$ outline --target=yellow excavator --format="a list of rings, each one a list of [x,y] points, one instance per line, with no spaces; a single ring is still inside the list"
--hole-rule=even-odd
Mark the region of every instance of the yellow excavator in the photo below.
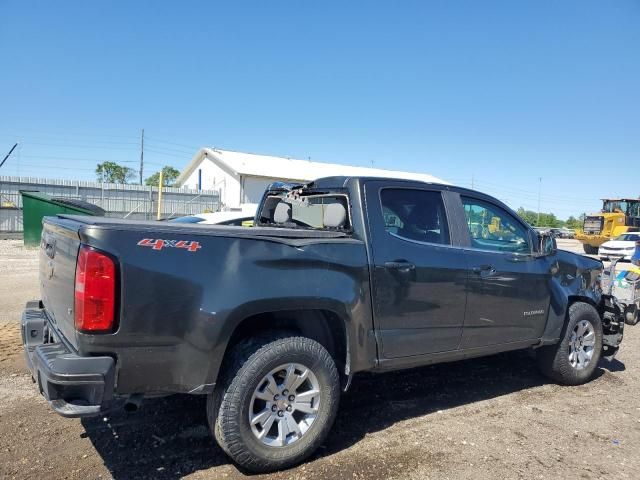
[[[583,228],[583,232],[576,234],[575,238],[582,242],[585,253],[590,254],[597,254],[599,246],[608,241],[626,232],[640,231],[640,199],[603,199],[603,206],[600,213],[592,214],[585,217]]]

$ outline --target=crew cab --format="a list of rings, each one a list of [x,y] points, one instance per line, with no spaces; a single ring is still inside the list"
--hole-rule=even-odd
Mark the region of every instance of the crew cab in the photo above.
[[[453,186],[387,178],[330,177],[304,185],[275,183],[266,190],[251,228],[61,215],[45,218],[40,253],[41,299],[28,303],[21,322],[26,358],[40,392],[56,412],[69,417],[101,415],[125,401],[137,404],[146,396],[179,393],[207,395],[207,418],[214,437],[229,457],[249,471],[267,471],[285,468],[304,460],[323,442],[335,418],[341,394],[357,373],[396,370],[520,349],[534,349],[541,372],[561,384],[576,385],[589,381],[601,356],[614,356],[622,340],[624,321],[618,301],[600,289],[601,261],[557,249],[552,235],[538,234],[501,201],[476,191]]]

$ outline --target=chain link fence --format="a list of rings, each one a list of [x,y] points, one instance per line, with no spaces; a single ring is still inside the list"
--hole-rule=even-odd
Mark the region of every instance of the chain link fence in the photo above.
[[[137,219],[156,219],[158,204],[158,188],[138,185],[102,183],[82,181],[44,179],[28,177],[20,177],[0,176],[0,232],[22,232],[22,205],[21,190],[41,192],[52,196],[86,201],[102,207],[110,217]],[[220,210],[220,196],[218,190],[193,190],[165,187],[162,193],[161,218],[169,218],[206,212],[214,212]]]

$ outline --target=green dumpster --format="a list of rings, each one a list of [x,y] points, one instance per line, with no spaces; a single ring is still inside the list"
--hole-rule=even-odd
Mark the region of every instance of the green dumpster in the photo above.
[[[22,196],[23,216],[24,246],[35,246],[39,245],[42,231],[42,219],[46,216],[53,216],[61,214],[104,216],[105,211],[99,207],[90,203],[74,199],[55,197],[36,191],[20,191]]]

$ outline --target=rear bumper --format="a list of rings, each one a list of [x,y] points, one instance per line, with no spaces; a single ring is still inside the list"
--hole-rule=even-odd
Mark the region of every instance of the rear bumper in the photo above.
[[[113,358],[107,356],[95,357],[83,357],[76,354],[50,332],[45,311],[41,307],[38,302],[29,302],[23,312],[21,330],[26,362],[41,393],[56,412],[65,417],[85,417],[99,415],[109,410],[113,399],[115,371],[115,363]]]

